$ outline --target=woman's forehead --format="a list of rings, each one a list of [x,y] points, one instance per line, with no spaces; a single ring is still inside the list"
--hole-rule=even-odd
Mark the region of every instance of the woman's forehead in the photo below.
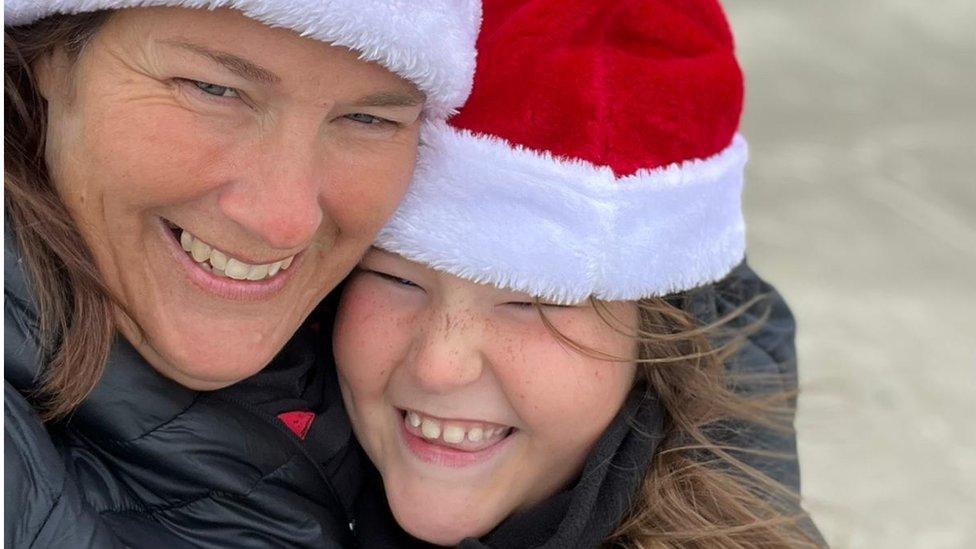
[[[142,8],[124,10],[114,13],[99,35],[103,43],[107,41],[116,56],[153,63],[175,59],[200,65],[209,65],[252,83],[264,86],[297,87],[315,84],[324,89],[361,88],[348,99],[352,106],[413,107],[424,103],[425,95],[413,84],[376,62],[363,61],[360,54],[347,48],[300,36],[290,30],[270,27],[231,9],[209,10],[174,8]],[[357,79],[348,78],[353,71]]]

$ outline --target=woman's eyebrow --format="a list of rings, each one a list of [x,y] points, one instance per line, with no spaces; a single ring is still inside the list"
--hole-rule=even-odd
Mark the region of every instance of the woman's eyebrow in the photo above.
[[[246,79],[267,84],[276,84],[281,81],[280,77],[271,71],[260,66],[253,62],[231,53],[213,49],[187,41],[179,40],[162,40],[160,43],[190,51],[196,54],[204,56],[228,69],[232,72]]]
[[[382,91],[364,96],[352,102],[350,106],[366,107],[364,106],[377,107],[411,107],[424,104],[426,97],[422,92],[413,90],[411,91]]]

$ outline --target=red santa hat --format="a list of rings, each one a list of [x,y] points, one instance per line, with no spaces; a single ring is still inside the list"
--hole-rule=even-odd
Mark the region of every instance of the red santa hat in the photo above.
[[[461,112],[448,123],[429,123],[422,131],[423,146],[416,175],[402,205],[378,237],[377,246],[466,279],[525,292],[562,303],[576,303],[590,296],[607,300],[628,300],[680,291],[722,278],[743,258],[745,242],[740,199],[748,147],[737,132],[743,101],[743,78],[734,54],[733,38],[722,9],[715,0],[510,0],[485,3],[473,93]]]
[[[344,47],[359,53],[363,60],[375,62],[411,82],[427,95],[426,111],[432,119],[445,118],[464,102],[470,92],[475,60],[474,45],[481,19],[481,0],[81,0],[4,0],[5,26],[28,24],[53,14],[73,14],[109,9],[158,6],[213,9],[228,8],[239,10],[246,16],[271,26],[286,28],[308,37]]]

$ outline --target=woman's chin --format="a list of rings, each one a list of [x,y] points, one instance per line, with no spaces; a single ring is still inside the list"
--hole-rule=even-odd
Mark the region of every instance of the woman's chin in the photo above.
[[[256,345],[251,341],[242,341],[239,335],[235,338],[205,337],[200,333],[172,333],[155,335],[147,331],[142,338],[127,338],[154,369],[164,376],[188,388],[195,390],[216,390],[236,383],[257,373],[267,365],[277,352],[279,346],[272,347],[267,339]]]

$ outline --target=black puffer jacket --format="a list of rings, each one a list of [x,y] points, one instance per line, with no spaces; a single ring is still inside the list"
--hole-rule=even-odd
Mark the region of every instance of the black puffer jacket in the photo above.
[[[118,338],[99,386],[69,419],[54,425],[43,425],[25,397],[33,388],[38,370],[36,313],[18,257],[7,233],[5,251],[5,547],[71,548],[102,547],[168,548],[193,547],[334,547],[348,545],[350,509],[360,475],[356,454],[332,369],[325,368],[318,335],[299,332],[272,365],[256,376],[231,388],[211,393],[193,392],[157,374],[124,339]],[[296,428],[290,429],[276,415],[298,410],[299,414]],[[305,436],[304,443],[293,430]]]

